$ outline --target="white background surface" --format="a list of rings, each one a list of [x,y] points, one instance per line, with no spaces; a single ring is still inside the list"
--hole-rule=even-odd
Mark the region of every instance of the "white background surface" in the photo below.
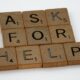
[[[0,12],[16,11],[20,11],[35,10],[39,10],[43,9],[42,10],[46,9],[57,8],[64,7],[68,8],[69,13],[71,22],[73,29],[76,41],[79,42],[80,40],[80,0],[0,0]],[[20,70],[10,71],[1,71],[0,74],[0,80],[80,80],[80,66],[67,66],[65,67],[51,68],[47,68],[31,69]],[[3,47],[2,42],[2,38],[0,33],[0,47]]]

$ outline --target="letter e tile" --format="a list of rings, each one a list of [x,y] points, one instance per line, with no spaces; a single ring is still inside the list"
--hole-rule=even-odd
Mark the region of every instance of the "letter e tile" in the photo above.
[[[42,67],[42,62],[41,58],[40,49],[38,46],[26,46],[24,47],[17,47],[16,49],[17,53],[18,63],[19,68],[23,69],[22,68],[24,69],[25,68],[35,68]]]

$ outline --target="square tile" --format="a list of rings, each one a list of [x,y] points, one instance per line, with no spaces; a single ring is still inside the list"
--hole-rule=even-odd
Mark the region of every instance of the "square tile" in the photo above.
[[[15,48],[0,48],[0,70],[6,70],[17,69],[18,68],[17,61]]]
[[[1,13],[0,15],[0,19],[1,27],[2,29],[6,29],[19,28],[24,28],[22,16],[22,13],[20,12],[4,12],[6,13]]]
[[[66,8],[60,8],[56,9],[50,9],[46,10],[46,15],[48,23],[49,26],[58,25],[63,25],[70,24],[70,22],[68,12]]]
[[[73,31],[70,25],[60,25],[56,26],[53,26],[49,27],[51,37],[52,41],[52,43],[62,43],[75,42],[75,40],[74,36]]]
[[[40,27],[38,26],[42,27],[47,26],[47,23],[45,15],[45,11],[41,10],[37,10],[39,11],[27,11],[23,12],[23,16],[25,27]]]
[[[42,57],[43,63],[43,67],[52,67],[63,66],[67,65],[67,61],[65,56],[64,49],[62,44],[55,44],[53,45],[42,45],[40,46]]]
[[[23,29],[8,29],[6,30],[2,30],[3,40],[4,47],[14,46],[18,46],[27,45],[26,35],[25,34],[25,30]]]
[[[17,47],[16,49],[17,53],[18,63],[19,68],[24,68],[22,69],[27,68],[35,68],[42,67],[42,62],[41,57],[40,50],[39,46],[24,46],[22,47]]]
[[[28,28],[27,27],[26,32],[28,43],[28,45],[34,45],[47,44],[51,43],[49,32],[48,27],[36,27],[34,28]]]
[[[64,44],[65,51],[68,62],[69,65],[80,64],[80,43],[66,43],[68,44]]]

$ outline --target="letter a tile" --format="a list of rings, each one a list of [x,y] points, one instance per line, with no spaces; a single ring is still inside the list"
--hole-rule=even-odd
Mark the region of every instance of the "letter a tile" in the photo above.
[[[17,61],[15,48],[0,48],[0,70],[6,70],[17,69],[18,68]]]
[[[42,63],[41,59],[40,48],[37,46],[25,46],[21,47],[18,47],[16,48],[17,52],[18,64],[19,68],[35,68],[42,67]]]
[[[2,29],[6,29],[19,28],[24,28],[22,16],[21,12],[8,12],[4,13],[1,13],[0,16],[1,16],[0,19],[1,27]]]
[[[42,45],[40,46],[41,50],[42,58],[43,63],[43,67],[50,67],[63,66],[67,65],[67,61],[65,56],[64,49],[62,44],[57,44],[53,45]]]
[[[64,44],[65,51],[68,62],[69,65],[80,64],[80,43],[66,43],[68,44]]]
[[[59,25],[63,25],[70,24],[70,22],[68,12],[66,8],[63,8],[59,9],[50,9],[46,10],[46,15],[49,27],[50,26]]]
[[[15,46],[27,45],[26,35],[25,34],[25,30],[23,29],[10,29],[6,30],[2,30],[3,40],[4,47]]]

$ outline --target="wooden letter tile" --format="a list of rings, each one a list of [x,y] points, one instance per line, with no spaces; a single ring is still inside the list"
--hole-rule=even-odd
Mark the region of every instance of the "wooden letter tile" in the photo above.
[[[42,27],[47,26],[47,23],[45,15],[45,11],[41,10],[37,11],[29,11],[23,12],[23,16],[25,27],[37,27],[41,26]]]
[[[27,46],[23,47],[18,47],[16,48],[17,52],[18,64],[19,68],[35,68],[42,67],[42,63],[41,59],[40,48],[37,46]]]
[[[51,43],[50,37],[48,29],[48,27],[36,27],[34,28],[27,28],[26,31],[28,41],[28,45],[33,45],[46,44]]]
[[[49,27],[50,26],[55,25],[59,25],[70,24],[70,22],[68,12],[66,8],[63,8],[59,9],[50,9],[46,10],[46,15]]]
[[[42,45],[40,46],[41,50],[42,57],[43,63],[43,67],[52,67],[59,66],[63,66],[67,65],[67,61],[65,56],[64,49],[62,44],[55,44],[53,45]]]
[[[23,29],[7,29],[9,30],[4,30],[2,31],[3,39],[3,43],[5,47],[12,46],[16,46],[27,45],[26,37],[25,32],[25,30]]]
[[[24,28],[22,16],[21,12],[5,12],[7,13],[2,13],[0,14],[1,18],[0,16],[0,22],[2,26],[2,29],[17,28]]]
[[[66,43],[68,44],[64,44],[65,51],[68,62],[69,65],[78,64],[80,64],[80,43]]]
[[[0,48],[0,70],[6,70],[17,69],[18,67],[17,66],[17,62],[16,55],[15,48]]]
[[[57,26],[53,26],[49,27],[51,35],[52,41],[52,43],[60,43],[73,42],[75,41],[74,36],[72,29],[70,25],[61,25],[63,26],[59,25]]]

